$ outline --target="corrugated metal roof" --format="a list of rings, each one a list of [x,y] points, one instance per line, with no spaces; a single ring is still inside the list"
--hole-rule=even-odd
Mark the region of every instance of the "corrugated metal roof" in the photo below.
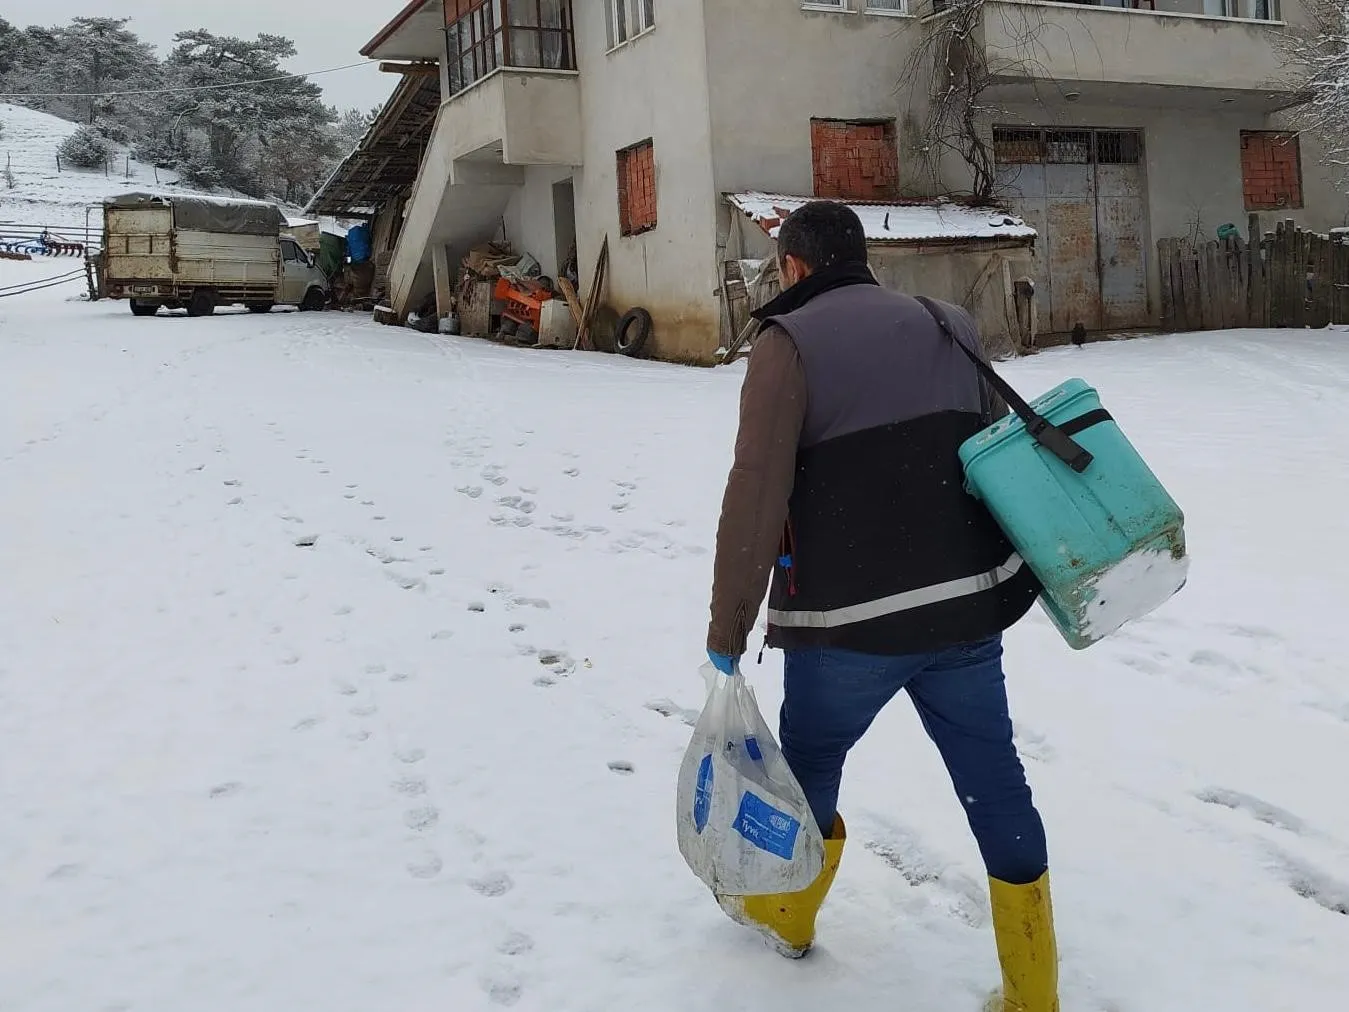
[[[898,243],[943,240],[1032,240],[1037,233],[1019,217],[995,208],[971,207],[941,200],[917,200],[891,203],[844,201],[859,215],[869,243]],[[776,238],[781,221],[794,210],[816,198],[751,191],[727,194],[728,201],[757,224],[771,237]]]

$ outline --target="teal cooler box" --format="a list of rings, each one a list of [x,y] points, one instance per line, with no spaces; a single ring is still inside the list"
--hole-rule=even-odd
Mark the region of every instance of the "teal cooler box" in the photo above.
[[[1060,429],[1092,457],[1081,473],[1036,441],[1022,418],[1013,413],[967,440],[959,450],[969,491],[985,503],[1010,541],[1043,585],[1041,604],[1072,648],[1082,649],[1159,607],[1183,587],[1188,571],[1182,512],[1100,403],[1097,392],[1082,379],[1070,379],[1030,404],[1034,413]]]

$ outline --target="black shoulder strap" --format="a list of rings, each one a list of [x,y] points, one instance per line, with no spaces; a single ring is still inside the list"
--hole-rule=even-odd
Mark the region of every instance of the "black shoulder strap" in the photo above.
[[[1052,424],[1037,412],[1001,377],[991,367],[976,350],[972,349],[959,339],[941,307],[928,298],[918,295],[916,299],[936,321],[942,330],[973,363],[979,371],[1024,422],[1029,433],[1036,442],[1052,453],[1077,473],[1083,473],[1090,465],[1094,457],[1059,427]]]

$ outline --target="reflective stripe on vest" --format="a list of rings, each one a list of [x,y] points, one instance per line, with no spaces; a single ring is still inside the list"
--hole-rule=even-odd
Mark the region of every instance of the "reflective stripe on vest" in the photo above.
[[[871,601],[824,611],[801,611],[769,609],[767,618],[771,624],[784,628],[830,629],[867,621],[991,590],[1016,576],[1025,563],[1019,554],[1013,553],[1004,564],[986,572],[900,593]]]

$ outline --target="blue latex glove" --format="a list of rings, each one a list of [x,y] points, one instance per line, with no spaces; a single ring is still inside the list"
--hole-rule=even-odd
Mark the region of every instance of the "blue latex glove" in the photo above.
[[[736,666],[739,658],[715,652],[709,649],[708,656],[712,664],[717,670],[729,676],[735,673]]]

